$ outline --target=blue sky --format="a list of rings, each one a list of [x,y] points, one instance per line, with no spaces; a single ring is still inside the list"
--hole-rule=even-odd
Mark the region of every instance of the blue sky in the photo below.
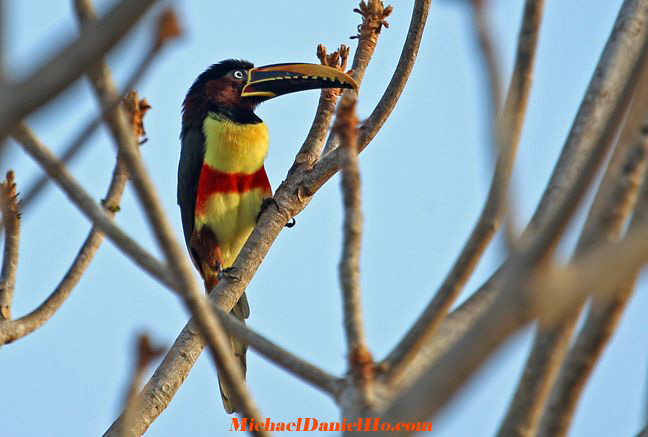
[[[365,227],[362,264],[363,308],[370,346],[375,357],[382,358],[413,322],[447,272],[473,225],[485,199],[490,176],[483,79],[473,43],[468,9],[459,2],[433,1],[417,65],[393,115],[361,157]],[[159,343],[169,347],[189,316],[175,296],[139,270],[107,241],[69,299],[49,323],[29,336],[1,349],[0,368],[5,376],[0,404],[4,433],[11,436],[97,435],[104,431],[119,412],[132,361],[132,344],[136,333],[144,329]],[[229,57],[249,59],[258,65],[294,61],[315,62],[315,45],[357,44],[349,39],[360,19],[350,11],[353,2],[226,2],[184,1],[176,4],[186,32],[182,40],[164,52],[138,88],[153,106],[145,121],[149,140],[141,150],[180,239],[181,227],[175,192],[181,100],[195,77],[210,64]],[[329,182],[297,218],[297,226],[281,234],[248,289],[252,313],[249,324],[286,348],[336,374],[344,373],[344,348],[337,274],[341,235],[341,203],[338,177]],[[545,186],[622,0],[597,1],[547,2],[529,111],[514,176],[514,192],[520,221],[528,220]],[[645,274],[616,334],[587,387],[572,428],[572,436],[633,435],[642,424],[648,364],[645,315],[648,308]],[[14,316],[23,315],[43,301],[67,269],[89,229],[88,221],[52,186],[42,200],[24,215]],[[437,420],[433,436],[490,435],[497,429],[528,352],[532,328],[528,328],[507,342]],[[69,1],[7,1],[6,40],[9,72],[16,76],[30,71],[77,34]],[[216,436],[229,429],[230,418],[222,410],[213,366],[207,356],[202,356],[169,407],[148,430],[147,436]],[[248,382],[265,416],[286,421],[305,416],[330,421],[338,419],[338,410],[329,399],[250,352]],[[314,91],[285,96],[262,105],[257,112],[270,128],[271,144],[266,168],[273,187],[281,182],[310,126],[319,95]],[[94,105],[88,84],[81,80],[28,121],[49,147],[59,152],[94,115]],[[412,2],[394,1],[394,10],[364,79],[358,115],[368,117],[393,72],[407,31]],[[103,128],[70,170],[98,200],[105,193],[116,153]],[[523,1],[495,0],[490,14],[504,75],[510,74]],[[150,40],[150,19],[109,57],[117,81],[123,83]],[[116,221],[153,252],[160,255],[129,188]],[[24,188],[40,170],[17,148],[0,162],[1,172],[15,168],[19,187]],[[465,290],[473,291],[502,260],[501,242],[495,241]],[[573,227],[559,254],[567,257],[577,235]],[[104,11],[113,1],[101,1],[97,6]]]

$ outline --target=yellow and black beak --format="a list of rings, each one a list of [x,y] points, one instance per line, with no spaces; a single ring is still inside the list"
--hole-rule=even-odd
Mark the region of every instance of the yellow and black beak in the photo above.
[[[312,89],[331,88],[342,88],[353,89],[357,91],[358,87],[355,81],[347,74],[337,69],[323,65],[299,63],[287,63],[270,65],[249,69],[247,83],[245,84],[241,93],[241,97],[257,97],[263,99],[268,99],[289,93]]]

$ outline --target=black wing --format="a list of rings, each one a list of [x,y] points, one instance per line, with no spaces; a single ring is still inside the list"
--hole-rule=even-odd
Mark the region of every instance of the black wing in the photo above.
[[[199,178],[204,158],[205,142],[204,134],[200,128],[190,128],[183,134],[181,142],[181,151],[178,170],[177,202],[180,207],[183,229],[186,243],[188,247],[194,229],[195,211],[195,205]]]

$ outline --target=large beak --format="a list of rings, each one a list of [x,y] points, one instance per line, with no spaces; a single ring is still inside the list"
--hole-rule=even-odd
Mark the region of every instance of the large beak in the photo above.
[[[355,81],[349,75],[335,68],[315,64],[295,63],[287,63],[283,64],[276,64],[249,69],[247,81],[243,88],[241,97],[259,97],[267,99],[294,92],[313,89],[330,88],[344,88],[353,89],[357,91],[358,87]]]

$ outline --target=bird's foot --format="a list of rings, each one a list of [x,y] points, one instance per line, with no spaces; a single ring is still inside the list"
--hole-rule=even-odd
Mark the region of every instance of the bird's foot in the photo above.
[[[256,219],[257,223],[260,217],[266,210],[270,205],[274,205],[278,210],[279,207],[276,201],[273,197],[266,197],[268,198],[264,198],[262,202],[258,213]]]
[[[226,267],[228,268],[220,269],[218,272],[217,276],[219,281],[223,279],[226,279],[232,282],[240,282],[241,278],[235,273],[239,270],[238,269],[234,267]]]
[[[263,200],[258,213],[255,221],[258,222],[258,221],[260,217],[270,205],[274,205],[277,209],[279,209],[279,205],[273,197],[268,197],[264,199]],[[296,221],[294,217],[292,217],[290,222],[286,223],[284,226],[288,228],[292,228],[294,225],[295,227]]]

